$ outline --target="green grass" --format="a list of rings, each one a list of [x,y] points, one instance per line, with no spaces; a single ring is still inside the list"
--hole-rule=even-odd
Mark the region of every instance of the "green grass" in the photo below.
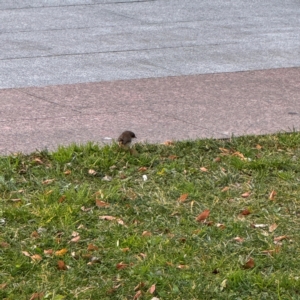
[[[83,146],[72,145],[52,153],[39,152],[28,155],[19,154],[0,157],[0,299],[34,299],[34,293],[40,293],[40,299],[131,299],[138,293],[142,293],[140,299],[239,299],[300,299],[300,133],[234,138],[229,141],[204,140],[180,142],[170,146],[160,145],[136,144],[137,156],[119,149],[117,145],[101,147],[91,143]],[[196,217],[206,209],[210,209],[210,214],[205,222],[197,222]],[[184,202],[177,201],[182,194],[189,194]],[[255,266],[244,267],[251,257]],[[103,220],[100,216],[113,216],[115,220]],[[274,237],[286,236],[275,245]],[[277,223],[277,229],[271,232],[268,227]],[[269,199],[271,191],[277,192],[273,200]],[[154,284],[156,290],[151,294],[148,289]],[[240,214],[245,209],[251,212],[247,215]],[[243,242],[234,241],[236,237],[242,238]],[[59,257],[60,250],[68,251]],[[267,255],[264,250],[274,250]],[[254,227],[261,223],[266,227]],[[248,191],[249,197],[241,196]],[[76,234],[81,238],[76,241]],[[143,175],[148,177],[144,182]]]

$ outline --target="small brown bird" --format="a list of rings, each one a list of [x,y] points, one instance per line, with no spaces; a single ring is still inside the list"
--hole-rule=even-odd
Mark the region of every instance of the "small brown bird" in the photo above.
[[[129,148],[131,144],[133,138],[136,138],[136,135],[131,131],[124,131],[119,137],[118,139],[119,145],[124,147],[125,148]]]

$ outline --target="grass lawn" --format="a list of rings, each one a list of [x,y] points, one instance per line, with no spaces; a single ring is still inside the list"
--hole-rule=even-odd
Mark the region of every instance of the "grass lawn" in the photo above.
[[[300,299],[300,133],[234,138],[229,141],[204,140],[180,142],[169,145],[136,144],[134,156],[115,145],[100,147],[92,143],[82,146],[72,145],[52,153],[46,151],[25,155],[19,154],[0,157],[0,299],[7,299],[187,299]]]

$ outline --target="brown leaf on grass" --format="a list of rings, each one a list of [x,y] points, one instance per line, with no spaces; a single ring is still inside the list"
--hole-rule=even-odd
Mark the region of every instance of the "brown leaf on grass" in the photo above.
[[[274,201],[277,194],[278,193],[274,190],[272,190],[269,196],[269,200]]]
[[[58,199],[58,203],[60,203],[65,202],[63,201],[67,198],[65,197],[67,196],[63,195]]]
[[[188,193],[184,193],[186,194],[182,194],[178,199],[178,201],[182,203],[183,202],[187,199],[188,195]]]
[[[218,223],[216,225],[219,229],[223,229],[222,230],[226,228],[226,226],[224,224]]]
[[[233,239],[233,240],[240,243],[244,242],[244,238],[242,238],[238,236]]]
[[[10,246],[11,245],[6,242],[0,242],[0,247],[3,248],[9,248]]]
[[[80,236],[78,236],[80,235],[76,236],[70,240],[70,242],[75,243],[76,243],[80,240]]]
[[[37,231],[33,231],[31,234],[31,237],[36,238],[40,237],[39,236],[39,233]]]
[[[36,255],[32,255],[31,258],[33,261],[41,261],[42,259],[42,257],[38,254],[34,254]]]
[[[141,167],[137,170],[140,172],[144,172],[147,171],[147,167]]]
[[[65,248],[62,249],[57,251],[55,251],[55,255],[58,256],[63,256],[64,255],[69,251]]]
[[[109,221],[117,219],[115,218],[117,217],[109,216],[99,216],[99,219],[105,220],[109,220]]]
[[[258,144],[256,146],[257,151],[258,150],[262,149],[262,146]]]
[[[276,230],[276,228],[279,226],[275,223],[269,226],[269,232],[271,233]]]
[[[95,251],[99,250],[99,247],[95,246],[97,245],[89,244],[87,248],[88,251]]]
[[[66,175],[70,175],[71,174],[71,170],[67,170],[63,173]]]
[[[101,200],[96,199],[95,202],[96,202],[96,206],[99,207],[108,207],[109,205],[110,204]]]
[[[174,155],[170,155],[168,158],[172,160],[175,160],[179,157],[175,155]]]
[[[154,284],[148,289],[148,293],[153,294],[154,293],[156,289],[156,285]]]
[[[128,267],[129,265],[122,262],[121,262],[117,264],[116,267],[119,271],[120,270]]]
[[[130,248],[127,247],[127,248],[120,249],[123,251],[121,252],[126,252],[130,251]]]
[[[242,160],[246,160],[246,159],[243,154],[237,151],[235,152],[231,155],[238,157]]]
[[[144,236],[148,237],[152,235],[152,233],[148,231],[143,231],[142,236]]]
[[[241,195],[243,198],[248,198],[250,196],[250,192],[246,192]]]
[[[240,213],[244,216],[251,214],[250,210],[249,209],[245,209]]]
[[[44,295],[44,293],[42,292],[38,293],[33,293],[30,298],[30,300],[41,299],[43,299]]]
[[[93,209],[91,208],[87,208],[84,206],[82,206],[81,209],[82,210],[80,211],[87,212]]]
[[[20,202],[23,200],[19,198],[13,198],[15,199],[11,199],[9,200],[15,203]]]
[[[204,220],[206,220],[210,213],[210,211],[211,210],[207,209],[205,210],[196,217],[196,221],[199,222],[204,222]]]
[[[281,249],[280,246],[276,246],[278,247],[275,247],[275,249],[265,250],[262,251],[263,254],[273,255],[280,252]]]
[[[41,165],[43,164],[42,160],[39,158],[37,157],[33,159],[34,162]]]
[[[140,291],[139,289],[133,298],[133,300],[135,300],[141,297],[142,293],[141,289]]]
[[[167,146],[171,146],[174,145],[174,142],[170,140],[166,140],[163,144]]]
[[[282,235],[284,236],[279,236],[274,238],[274,243],[277,243],[288,238],[286,235]]]
[[[221,162],[221,158],[220,157],[216,157],[214,160],[214,162]]]
[[[4,283],[0,284],[0,290],[3,289],[5,289],[6,288],[8,284],[7,283]]]
[[[254,268],[255,264],[254,260],[252,260],[254,259],[250,257],[248,261],[245,263],[243,267],[246,269],[249,269]]]
[[[22,251],[22,254],[28,257],[32,257],[31,256],[27,251]]]
[[[185,269],[190,268],[186,265],[181,264],[176,267],[179,269]]]
[[[221,190],[221,192],[225,192],[229,190],[229,188],[230,187],[226,186]]]
[[[144,260],[147,256],[147,254],[141,253],[138,255],[141,256]]]
[[[53,250],[51,249],[45,249],[44,252],[44,254],[49,256],[53,255]]]
[[[49,179],[42,181],[42,184],[46,185],[50,184],[54,181],[56,180],[54,179]]]
[[[95,176],[97,173],[95,170],[91,169],[89,169],[88,172],[89,175]]]
[[[208,172],[208,169],[204,167],[200,167],[200,170],[203,172]]]
[[[58,260],[57,265],[58,270],[67,270],[68,269],[67,266],[63,260]]]
[[[221,148],[221,146],[219,149],[222,153],[224,155],[228,155],[230,152],[231,151],[225,148]]]

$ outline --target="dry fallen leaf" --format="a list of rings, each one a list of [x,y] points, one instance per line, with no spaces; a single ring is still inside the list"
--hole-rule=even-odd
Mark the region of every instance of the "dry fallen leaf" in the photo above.
[[[95,170],[91,169],[89,169],[88,172],[89,175],[95,176],[97,173]]]
[[[61,203],[67,198],[65,197],[67,196],[63,195],[59,198],[58,202]]]
[[[122,262],[121,262],[117,264],[116,267],[119,271],[120,270],[125,268],[129,266],[129,265]]]
[[[70,175],[71,174],[71,170],[67,170],[63,173],[66,175]]]
[[[229,188],[230,187],[226,186],[221,190],[221,192],[225,192],[229,190]]]
[[[108,207],[109,205],[110,204],[101,200],[96,199],[96,206],[99,207]]]
[[[4,283],[0,284],[0,290],[3,289],[5,289],[6,288],[8,284],[7,283]]]
[[[144,172],[147,171],[147,167],[141,167],[137,170],[140,172]]]
[[[275,190],[272,190],[269,196],[269,200],[273,200],[271,201],[275,200],[275,195],[276,197],[277,193]]]
[[[220,157],[216,157],[214,160],[214,162],[221,162],[221,158]]]
[[[178,158],[178,156],[174,155],[170,155],[168,158],[172,160],[174,160]]]
[[[263,254],[273,255],[280,252],[280,246],[277,246],[275,249],[267,250],[262,251]]]
[[[245,263],[243,267],[246,269],[254,268],[255,264],[254,260],[252,260],[254,259],[250,257],[248,261]]]
[[[140,290],[138,290],[133,299],[134,300],[139,299],[137,298],[141,297],[142,293],[142,291]]]
[[[251,212],[250,213],[249,209],[245,209],[240,213],[245,216],[250,214]]]
[[[36,254],[34,255],[32,255],[31,258],[33,261],[38,261],[42,260],[42,257],[40,255]]]
[[[45,249],[44,252],[45,255],[53,255],[53,250],[51,249]]]
[[[58,260],[57,264],[57,268],[60,270],[67,270],[68,269],[67,266],[64,261],[60,260]]]
[[[196,217],[196,221],[199,222],[204,222],[202,221],[206,220],[210,213],[210,210],[207,209],[205,210]]]
[[[89,244],[87,248],[88,251],[96,251],[100,249],[95,245],[91,244]]]
[[[239,237],[236,237],[233,239],[234,241],[242,243],[244,240],[244,239],[238,236]]]
[[[250,192],[246,192],[241,195],[243,198],[246,198],[250,196]]]
[[[164,143],[164,145],[169,146],[174,145],[174,142],[170,140],[166,140]]]
[[[32,160],[38,164],[42,165],[43,163],[41,159],[39,158],[35,158]]]
[[[22,251],[22,254],[28,257],[32,257],[31,256],[27,251]]]
[[[208,172],[208,169],[204,167],[202,167],[199,169],[203,172]]]
[[[31,234],[31,237],[36,238],[40,237],[39,236],[39,233],[37,231],[33,231]]]
[[[257,151],[258,150],[262,149],[262,146],[258,144],[256,146]]]
[[[237,151],[235,152],[231,155],[238,157],[242,160],[246,160],[246,159],[243,154]]]
[[[187,199],[188,195],[188,193],[184,194],[182,194],[178,199],[179,202],[183,202]]]
[[[229,154],[230,152],[231,151],[225,148],[219,148],[219,149],[222,153],[223,154]]]
[[[221,229],[225,229],[226,227],[224,224],[218,223],[217,222],[216,226]]]
[[[79,235],[75,237],[70,240],[70,242],[76,243],[80,240],[80,236]]]
[[[177,268],[182,269],[186,269],[189,267],[186,265],[181,264],[177,266]]]
[[[57,256],[63,256],[64,255],[69,251],[65,248],[62,249],[55,252],[56,257]]]
[[[274,231],[275,231],[278,226],[276,223],[273,224],[269,226],[269,231],[270,233]]]
[[[143,231],[142,236],[148,236],[148,237],[152,235],[152,233],[148,231]]]
[[[130,248],[127,247],[127,248],[120,249],[123,251],[121,252],[126,252],[130,251]]]
[[[99,216],[99,219],[105,220],[109,220],[109,221],[117,219],[115,218],[117,217],[109,216]]]
[[[44,293],[42,292],[38,293],[33,293],[30,298],[30,300],[41,299],[43,299],[44,295]]]
[[[153,294],[155,292],[156,286],[154,283],[148,290],[148,293]]]
[[[6,242],[0,242],[0,247],[2,248],[6,248],[11,247],[9,246],[11,245]]]
[[[49,179],[42,181],[42,184],[47,185],[53,182],[55,179]]]
[[[274,242],[276,243],[283,240],[289,238],[285,235],[281,236],[279,236],[274,238]]]

